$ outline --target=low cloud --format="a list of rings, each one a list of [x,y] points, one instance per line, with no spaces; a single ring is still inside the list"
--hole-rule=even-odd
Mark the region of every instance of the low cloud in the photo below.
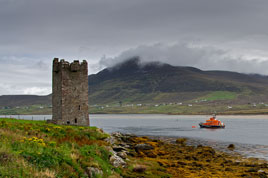
[[[2,95],[19,94],[31,94],[46,95],[51,92],[51,66],[50,61],[43,59],[28,58],[24,57],[23,58],[12,56],[11,57],[5,56],[1,56],[0,59],[1,64],[0,67],[0,82],[1,80],[0,92]]]
[[[167,45],[160,43],[152,45],[143,45],[123,51],[121,54],[115,57],[104,57],[100,60],[99,64],[100,68],[111,67],[115,65],[135,56],[139,56],[142,62],[143,63],[155,61],[166,63],[177,66],[191,66],[199,68],[203,70],[219,70],[234,71],[244,73],[256,73],[261,74],[268,75],[268,71],[266,70],[268,66],[268,59],[260,59],[252,57],[235,54],[228,50],[220,49],[214,47],[201,45],[197,45],[190,43],[178,43],[170,45]]]

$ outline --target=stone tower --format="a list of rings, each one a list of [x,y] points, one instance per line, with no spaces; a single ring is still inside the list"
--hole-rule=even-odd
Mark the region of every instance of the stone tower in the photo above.
[[[53,63],[53,85],[52,83],[53,88],[52,101],[53,106],[52,113],[53,113],[52,122],[56,124],[67,125],[74,125],[89,126],[88,103],[88,66],[85,60],[81,63],[76,60],[72,63],[62,60],[57,59],[59,58],[54,58]]]

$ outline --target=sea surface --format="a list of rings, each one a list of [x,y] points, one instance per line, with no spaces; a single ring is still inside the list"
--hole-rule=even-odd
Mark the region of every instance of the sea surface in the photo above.
[[[173,139],[180,137],[188,137],[188,144],[195,145],[201,144],[211,146],[222,151],[231,152],[226,148],[231,143],[235,144],[235,152],[247,157],[255,157],[268,160],[268,115],[233,116],[216,116],[220,120],[226,125],[225,129],[199,129],[198,123],[203,122],[211,116],[199,115],[172,115],[150,114],[93,114],[89,115],[90,119],[90,125],[98,127],[109,133],[116,132],[129,133],[137,135],[142,135]],[[52,115],[17,115],[11,116],[0,116],[1,117],[11,117],[19,119],[40,120],[44,120],[51,119]]]

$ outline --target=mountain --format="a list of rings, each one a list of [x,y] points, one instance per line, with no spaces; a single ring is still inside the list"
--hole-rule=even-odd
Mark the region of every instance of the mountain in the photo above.
[[[117,65],[111,68],[107,68],[95,74],[89,76],[89,103],[109,103],[121,101],[127,102],[142,103],[172,102],[189,100],[201,97],[207,95],[212,92],[221,91],[225,91],[230,93],[234,93],[240,96],[240,100],[253,100],[260,97],[266,99],[266,95],[268,87],[268,77],[259,75],[251,75],[234,72],[222,71],[203,71],[199,69],[191,67],[182,67],[174,66],[157,62],[147,63],[144,64],[140,62],[139,58],[135,57]]]
[[[30,95],[2,95],[4,96],[0,96],[0,107],[10,107],[21,106],[34,105],[39,104],[50,105],[52,100],[50,99],[52,99],[51,95],[44,96]]]
[[[133,58],[101,71],[96,74],[90,75],[88,76],[89,94],[89,104],[104,104],[117,103],[120,101],[126,103],[153,103],[189,101],[199,99],[210,98],[213,100],[220,102],[224,102],[229,101],[237,103],[242,103],[264,101],[262,102],[268,101],[268,76],[264,76],[255,74],[244,74],[235,72],[221,71],[205,71],[192,67],[173,66],[171,65],[158,62],[142,63],[137,56]],[[7,95],[3,96],[0,96],[0,107],[7,106],[15,106],[41,104],[51,104],[51,95],[46,96],[24,95]],[[218,101],[219,97],[224,100]]]

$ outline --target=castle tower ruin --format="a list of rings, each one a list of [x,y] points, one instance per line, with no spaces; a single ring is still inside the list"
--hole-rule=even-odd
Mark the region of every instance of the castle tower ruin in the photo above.
[[[71,63],[68,62],[62,59],[54,58],[53,63],[53,81],[52,88],[53,86],[52,103],[53,107],[51,112],[53,113],[52,122],[56,124],[67,125],[72,125],[89,126],[88,103],[88,66],[85,60],[81,63],[77,60]]]

